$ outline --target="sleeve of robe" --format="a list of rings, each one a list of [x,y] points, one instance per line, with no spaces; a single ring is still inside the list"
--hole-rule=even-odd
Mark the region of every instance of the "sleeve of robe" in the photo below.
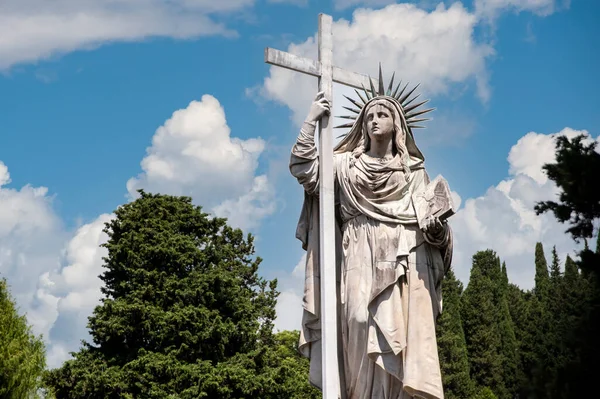
[[[319,192],[319,163],[318,152],[316,147],[314,135],[316,126],[310,123],[304,122],[296,142],[292,149],[289,168],[291,173],[304,188],[305,192],[310,195],[318,196]],[[336,170],[334,165],[334,182],[335,180]],[[334,164],[335,166],[335,154],[334,156]]]

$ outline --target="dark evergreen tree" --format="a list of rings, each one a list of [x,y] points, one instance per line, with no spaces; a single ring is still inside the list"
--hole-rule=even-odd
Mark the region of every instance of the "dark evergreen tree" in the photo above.
[[[472,379],[479,387],[488,387],[500,398],[506,398],[509,394],[505,386],[503,370],[502,338],[500,334],[499,324],[500,314],[497,299],[499,288],[498,279],[494,278],[501,276],[498,260],[493,250],[479,251],[473,257],[473,263],[469,283],[462,297],[461,314],[463,323]]]
[[[485,388],[481,388],[473,398],[476,399],[497,399],[497,397],[492,390],[488,387],[483,387]]]
[[[504,384],[508,394],[506,398],[513,398],[518,391],[519,381],[519,362],[518,344],[515,333],[513,321],[510,313],[508,301],[508,279],[506,265],[502,263],[502,269],[500,269],[500,261],[498,257],[497,262],[498,265],[497,270],[501,270],[497,283],[498,287],[498,296],[496,304],[498,308],[499,319],[497,321],[501,339],[502,368]]]
[[[596,142],[592,141],[588,144],[584,144],[585,136],[581,135],[572,139],[565,136],[556,137],[556,163],[544,164],[543,168],[547,175],[560,189],[559,202],[551,201],[543,201],[536,204],[535,209],[538,214],[551,211],[560,222],[569,223],[570,227],[566,230],[576,240],[590,238],[594,235],[594,221],[600,218],[600,185],[598,185],[598,176],[600,176],[600,154],[595,151]]]
[[[513,323],[518,348],[519,358],[517,373],[517,393],[520,398],[526,398],[530,397],[531,388],[530,384],[532,379],[531,370],[535,367],[536,363],[534,336],[535,330],[537,326],[533,325],[531,316],[532,312],[531,307],[532,293],[524,291],[514,284],[509,284],[508,287],[507,299],[511,316]],[[537,302],[537,297],[533,297]]]
[[[573,383],[577,383],[578,375],[582,374],[581,365],[582,348],[585,347],[586,327],[583,323],[583,314],[587,309],[586,296],[590,291],[586,281],[580,273],[576,264],[568,255],[565,262],[565,268],[563,280],[563,299],[561,317],[559,328],[561,349],[563,357],[561,366],[555,377],[554,384],[555,397],[564,398],[581,397]]]
[[[106,225],[108,255],[105,259],[105,272],[100,276],[104,283],[102,303],[94,311],[88,323],[93,343],[84,342],[83,348],[61,367],[48,373],[45,380],[57,398],[200,398],[245,398],[316,397],[308,384],[307,364],[299,362],[299,356],[290,354],[290,339],[284,335],[274,337],[272,332],[277,292],[276,281],[267,281],[257,275],[260,258],[254,257],[253,237],[227,225],[224,219],[210,217],[192,204],[190,198],[147,194],[141,190],[140,198],[117,209],[113,220]]]
[[[559,385],[564,397],[585,397],[593,388],[600,351],[597,341],[600,331],[600,250],[592,251],[588,246],[588,239],[599,233],[593,228],[600,218],[600,187],[597,183],[600,172],[600,155],[595,151],[596,143],[591,140],[585,145],[586,136],[582,135],[572,139],[562,136],[556,138],[556,161],[543,167],[550,180],[559,187],[559,201],[540,201],[534,208],[538,214],[551,211],[560,222],[569,224],[567,231],[575,241],[585,240],[585,249],[579,253],[580,259],[577,263],[581,271],[581,279],[584,299],[579,312],[571,308],[569,315],[577,318],[581,315],[580,324],[572,326],[574,339],[568,344],[574,346],[565,351],[571,356],[570,367],[558,377]],[[571,282],[575,276],[571,271],[568,276]],[[565,269],[565,286],[568,277]],[[564,336],[563,341],[569,338]]]
[[[545,319],[543,323],[544,353],[540,355],[539,361],[541,362],[539,368],[541,372],[540,379],[544,383],[539,387],[540,391],[546,390],[545,396],[550,399],[559,397],[557,390],[557,379],[560,372],[564,366],[564,341],[566,332],[564,323],[565,315],[564,290],[562,276],[560,269],[560,261],[555,247],[553,247],[552,254],[552,262],[550,268],[550,273],[548,295],[544,302],[544,313]]]
[[[469,364],[464,333],[461,320],[460,304],[463,287],[461,282],[457,280],[451,268],[445,276],[442,287],[443,311],[438,319],[437,334],[438,350],[440,361],[445,399],[469,399],[473,397],[475,390],[469,372]]]
[[[538,242],[535,249],[535,286],[534,291],[539,301],[543,302],[546,298],[548,294],[549,284],[549,279],[547,262],[545,256],[542,243]]]

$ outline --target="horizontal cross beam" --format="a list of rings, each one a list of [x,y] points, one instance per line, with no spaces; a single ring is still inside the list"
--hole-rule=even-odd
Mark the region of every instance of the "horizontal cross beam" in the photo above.
[[[317,77],[321,77],[321,66],[320,62],[310,59],[294,55],[290,53],[266,47],[265,50],[265,62],[269,64],[274,65],[313,76]],[[339,67],[333,66],[332,77],[333,82],[360,89],[364,88],[369,89],[371,84],[369,79],[371,79],[375,87],[378,87],[378,79],[371,78],[367,75],[345,70]]]

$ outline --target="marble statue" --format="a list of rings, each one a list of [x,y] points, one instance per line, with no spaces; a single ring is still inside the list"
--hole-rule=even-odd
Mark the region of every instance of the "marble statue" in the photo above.
[[[424,166],[424,157],[415,142],[412,131],[420,119],[415,118],[428,111],[415,110],[421,103],[409,106],[413,89],[407,95],[390,88],[385,92],[380,78],[380,89],[365,90],[365,95],[357,92],[362,101],[349,99],[354,105],[351,129],[334,149],[334,164],[336,227],[336,265],[324,265],[337,268],[338,288],[338,307],[342,398],[355,399],[444,398],[435,332],[436,319],[442,309],[441,282],[452,258],[452,233],[445,219],[430,215],[423,221],[418,221],[413,198],[424,193],[430,181]],[[304,202],[296,234],[307,253],[300,347],[301,353],[310,358],[310,382],[321,387],[321,375],[319,252],[319,159],[314,137],[317,122],[332,111],[330,102],[320,92],[314,100],[291,153],[290,172],[304,188]]]

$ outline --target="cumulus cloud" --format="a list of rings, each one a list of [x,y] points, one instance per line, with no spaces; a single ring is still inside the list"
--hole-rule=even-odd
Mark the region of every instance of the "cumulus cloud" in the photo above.
[[[345,9],[356,6],[363,5],[361,6],[376,7],[385,6],[396,2],[393,0],[333,0],[334,7],[339,10]]]
[[[475,13],[482,18],[491,19],[497,18],[499,14],[505,11],[521,12],[528,11],[540,16],[547,16],[563,8],[568,8],[571,0],[474,0]]]
[[[301,328],[302,308],[302,303],[304,284],[306,258],[306,254],[303,254],[290,275],[282,281],[283,287],[277,301],[276,310],[277,317],[274,324],[275,329],[279,331],[288,330],[298,330]]]
[[[55,316],[55,299],[37,290],[37,277],[46,271],[55,268],[59,265],[62,247],[67,237],[60,219],[52,209],[53,197],[48,195],[47,187],[34,187],[27,185],[19,189],[9,188],[10,174],[6,165],[0,161],[0,276],[7,279],[12,294],[15,298],[20,312],[26,314],[35,334],[45,334],[52,324]]]
[[[289,4],[299,6],[305,6],[308,4],[308,0],[268,0],[269,3],[280,4]]]
[[[7,69],[16,64],[36,61],[76,50],[93,48],[105,43],[121,41],[136,41],[151,37],[189,38],[207,35],[235,35],[234,31],[217,22],[219,15],[240,11],[254,4],[254,0],[173,0],[169,1],[157,0],[55,0],[50,2],[43,0],[5,0],[0,3],[0,70]]]
[[[485,61],[495,52],[488,44],[477,42],[474,37],[474,29],[478,19],[467,11],[462,4],[456,3],[447,8],[442,3],[429,13],[411,4],[394,4],[378,10],[362,9],[355,10],[351,21],[341,19],[333,22],[333,47],[335,64],[341,68],[376,76],[379,61],[387,75],[383,79],[389,79],[393,70],[397,72],[397,78],[416,83],[421,82],[420,90],[427,97],[446,93],[453,84],[464,84],[475,83],[479,97],[485,100],[490,97]],[[272,65],[260,89],[263,96],[286,105],[292,110],[294,122],[300,124],[316,91],[316,79]],[[316,35],[300,43],[291,44],[286,51],[296,55],[316,59],[317,55],[317,40]],[[335,86],[334,115],[342,113],[341,105],[346,105],[341,94],[351,94],[351,89]]]
[[[58,367],[69,357],[68,353],[79,350],[81,339],[89,340],[89,334],[86,327],[88,318],[96,306],[100,304],[102,282],[99,277],[103,272],[103,257],[107,255],[107,250],[99,245],[106,242],[108,237],[103,231],[104,225],[112,219],[113,215],[103,214],[93,221],[80,227],[66,245],[63,254],[62,262],[63,266],[46,272],[40,276],[36,293],[36,298],[46,306],[39,306],[46,316],[44,320],[43,330],[48,346],[48,367]],[[40,325],[40,321],[29,320],[35,324]]]
[[[152,140],[152,146],[147,149],[147,154],[141,163],[143,173],[127,182],[127,186],[130,196],[135,197],[137,189],[143,188],[148,191],[191,196],[197,203],[214,212],[217,216],[228,217],[234,226],[244,228],[255,228],[262,218],[274,212],[274,190],[266,175],[256,175],[258,159],[265,147],[265,142],[260,138],[252,138],[244,140],[231,136],[223,108],[216,98],[205,94],[200,101],[193,101],[184,109],[178,110],[156,132]]]
[[[546,254],[549,259],[551,249],[555,244],[563,262],[568,253],[574,258],[574,251],[579,248],[565,232],[566,226],[557,222],[552,214],[536,215],[533,209],[537,202],[556,199],[559,191],[555,184],[543,173],[542,166],[555,161],[555,137],[561,135],[571,138],[580,134],[588,135],[588,140],[593,140],[587,131],[567,128],[554,134],[527,133],[512,147],[508,155],[509,175],[506,179],[491,187],[480,197],[467,199],[464,203],[464,207],[450,220],[455,234],[455,256],[453,262],[457,275],[464,283],[468,282],[472,256],[475,252],[489,248],[495,250],[502,259],[506,261],[510,280],[524,288],[531,288],[533,284],[534,269],[533,264],[535,243],[542,242],[546,249]]]

